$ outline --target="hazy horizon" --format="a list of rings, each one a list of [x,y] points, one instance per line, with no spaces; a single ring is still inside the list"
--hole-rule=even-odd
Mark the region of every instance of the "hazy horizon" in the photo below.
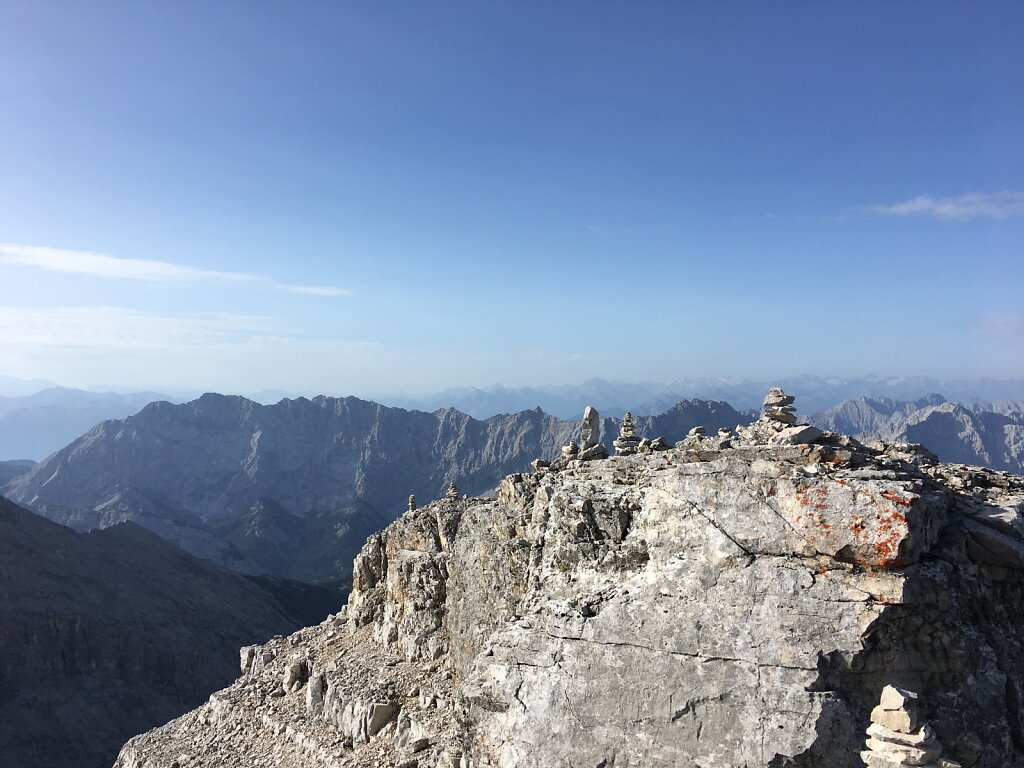
[[[587,380],[662,381],[697,377],[784,378],[796,370],[814,375],[1024,379],[1024,259],[1023,49],[1019,41],[1024,5],[1006,2],[974,7],[917,2],[838,6],[609,4],[388,6],[344,5],[71,3],[44,1],[0,6],[0,374],[85,387],[108,381],[124,387],[241,392],[428,393],[454,387],[569,385]]]

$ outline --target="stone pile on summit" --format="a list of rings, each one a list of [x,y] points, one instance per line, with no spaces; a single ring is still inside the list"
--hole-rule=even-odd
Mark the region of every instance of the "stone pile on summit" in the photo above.
[[[597,410],[591,406],[586,406],[580,428],[580,443],[571,440],[561,448],[561,455],[553,462],[549,463],[539,458],[530,464],[537,471],[542,471],[549,468],[556,470],[562,470],[581,462],[608,458],[608,452],[605,446],[599,442],[600,416]]]
[[[587,406],[584,412],[581,430],[581,442],[578,458],[584,461],[608,458],[608,452],[605,446],[599,442],[600,416],[597,410],[591,406]]]
[[[818,428],[805,424],[797,426],[797,416],[793,405],[796,399],[778,387],[772,387],[764,398],[762,416],[751,425],[738,427],[736,431],[741,440],[749,444],[758,444],[769,443],[783,445],[813,444],[824,435]]]
[[[785,393],[780,387],[773,387],[768,392],[763,402],[763,412],[764,418],[790,427],[796,423],[796,413],[792,406],[795,401],[794,397]]]
[[[631,412],[626,412],[622,420],[619,436],[613,442],[617,455],[623,456],[628,455],[636,454],[640,442],[635,435],[635,427]]]
[[[860,754],[867,768],[897,768],[901,766],[920,766],[924,768],[960,768],[960,764],[941,757],[942,748],[931,726],[921,721],[917,694],[887,684],[882,692],[879,705],[872,710],[866,749]]]

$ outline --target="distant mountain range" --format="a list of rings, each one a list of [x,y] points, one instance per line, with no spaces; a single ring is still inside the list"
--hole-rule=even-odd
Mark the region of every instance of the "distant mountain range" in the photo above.
[[[133,416],[102,422],[35,466],[0,462],[4,494],[51,519],[82,531],[131,520],[196,555],[246,574],[266,574],[311,582],[337,582],[349,578],[351,559],[367,536],[398,517],[412,493],[423,501],[440,497],[451,480],[469,495],[486,495],[505,474],[526,470],[534,457],[556,458],[562,445],[579,435],[578,413],[572,420],[558,419],[537,408],[480,420],[451,408],[426,412],[389,407],[352,397],[284,400],[268,407],[241,397],[209,394],[183,405],[155,401]],[[860,439],[922,442],[945,460],[1024,472],[1024,408],[1019,401],[953,404],[938,394],[911,400],[863,397],[847,400],[809,418],[821,428],[856,435]],[[739,411],[720,401],[683,400],[658,415],[637,417],[640,434],[678,440],[694,425],[712,430],[749,422],[757,411]],[[618,423],[606,413],[602,428],[609,448]],[[806,403],[797,399],[797,407],[807,414]]]
[[[89,534],[76,533],[0,498],[0,684],[0,764],[22,768],[98,768],[111,765],[125,739],[200,704],[211,692],[238,677],[238,648],[319,621],[342,604],[343,596],[303,585],[244,577],[187,554],[130,522]]]
[[[27,473],[35,466],[36,462],[29,460],[0,460],[0,487],[1,487],[15,477]]]
[[[452,480],[469,495],[487,494],[508,473],[527,470],[534,457],[557,458],[562,445],[580,436],[580,422],[560,420],[537,409],[479,420],[451,408],[429,413],[392,408],[351,397],[285,400],[268,407],[237,396],[206,395],[187,404],[152,403],[134,416],[104,422],[5,485],[4,494],[51,519],[82,531],[130,519],[192,552],[243,572],[263,572],[309,582],[349,578],[352,558],[368,537],[405,511],[410,493],[425,501],[441,497]],[[637,419],[639,433],[678,441],[692,426],[731,427],[748,419],[724,403],[685,400],[659,416]],[[617,435],[616,422],[606,418],[602,426],[608,443]]]
[[[778,385],[796,397],[801,412],[810,414],[827,410],[846,400],[859,397],[913,400],[932,392],[942,392],[952,400],[968,403],[1024,399],[1024,380],[941,380],[925,377],[884,377],[828,378],[805,375],[770,381],[703,378],[684,379],[663,383],[640,383],[591,379],[581,384],[514,388],[501,387],[449,389],[433,395],[395,395],[376,398],[388,405],[429,411],[441,407],[454,407],[477,418],[539,407],[560,418],[573,418],[590,404],[609,416],[621,416],[627,409],[635,415],[649,415],[662,412],[680,400],[694,398],[724,401],[741,410],[759,409],[766,390]]]
[[[153,392],[113,393],[61,388],[49,388],[32,394],[10,397],[0,397],[0,459],[27,459],[40,460],[68,443],[101,421],[123,417],[136,412],[150,402],[169,399],[163,395]]]
[[[863,442],[875,441],[922,443],[944,461],[984,466],[1024,474],[1024,401],[961,404],[947,401],[942,395],[931,394],[913,401],[902,401],[885,398],[860,398],[849,400],[810,419],[819,428],[853,435]]]

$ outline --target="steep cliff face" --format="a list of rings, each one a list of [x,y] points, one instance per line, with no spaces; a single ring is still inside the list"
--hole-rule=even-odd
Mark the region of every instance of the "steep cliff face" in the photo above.
[[[208,395],[187,404],[153,403],[133,417],[103,423],[6,486],[7,496],[54,520],[83,531],[131,519],[191,552],[244,572],[260,571],[308,581],[335,579],[351,572],[351,562],[366,537],[397,517],[411,493],[424,501],[442,496],[448,483],[455,479],[464,493],[490,492],[507,473],[524,470],[535,457],[557,457],[560,446],[579,435],[579,423],[561,421],[536,410],[479,421],[451,409],[425,413],[389,408],[354,398],[288,399],[265,407],[243,398]],[[691,401],[644,422],[641,426],[676,440],[695,424],[735,426],[740,416],[725,404]]]
[[[749,439],[692,438],[675,450],[571,464],[565,470],[511,475],[498,487],[497,498],[438,502],[411,512],[367,541],[356,561],[348,611],[286,639],[242,651],[242,677],[198,710],[126,744],[118,768],[217,765],[348,766],[653,766],[843,768],[859,766],[870,711],[889,682],[920,692],[946,756],[979,768],[1024,765],[1024,726],[1020,704],[1024,680],[1024,478],[934,462],[927,452],[906,445],[874,450],[832,435],[806,446],[759,442],[751,431]]]
[[[302,622],[272,594],[287,585],[257,585],[248,579],[192,557],[130,523],[92,534],[76,533],[0,499],[0,764],[25,768],[61,766],[93,768],[110,765],[125,739],[200,704],[212,691],[233,679],[238,645],[264,640],[277,633],[294,631]]]

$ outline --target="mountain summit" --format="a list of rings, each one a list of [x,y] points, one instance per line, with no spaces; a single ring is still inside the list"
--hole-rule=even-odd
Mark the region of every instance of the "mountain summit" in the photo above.
[[[356,560],[348,610],[292,636],[242,650],[240,679],[194,711],[125,745],[116,768],[279,765],[292,768],[378,766],[466,767],[673,766],[799,768],[926,765],[930,768],[1000,768],[1024,764],[1020,702],[1024,686],[1024,477],[941,462],[918,445],[890,444],[871,447],[796,422],[789,395],[770,392],[761,420],[734,433],[696,430],[673,448],[656,441],[619,440],[632,454],[583,461],[572,443],[557,462],[503,479],[494,499],[451,498],[416,507],[366,542]]]

